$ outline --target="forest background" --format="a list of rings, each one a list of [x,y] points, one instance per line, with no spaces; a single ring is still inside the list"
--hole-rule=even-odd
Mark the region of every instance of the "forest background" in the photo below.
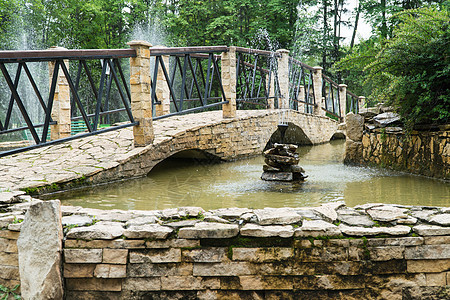
[[[340,83],[346,83],[355,94],[367,96],[372,103],[386,101],[397,106],[406,123],[412,126],[416,123],[450,123],[449,73],[450,45],[449,0],[360,0],[354,10],[349,9],[349,0],[132,0],[0,0],[0,49],[45,49],[55,45],[73,49],[127,48],[126,42],[134,38],[146,39],[155,44],[178,47],[183,46],[231,45],[269,50],[290,49],[291,55],[309,64],[322,66],[325,73]],[[358,26],[363,18],[371,27],[371,36],[358,42]],[[348,42],[344,43],[342,33],[345,28],[351,29],[352,34]]]

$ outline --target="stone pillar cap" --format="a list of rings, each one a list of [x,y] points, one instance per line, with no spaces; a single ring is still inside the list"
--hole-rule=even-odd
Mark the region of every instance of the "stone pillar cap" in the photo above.
[[[348,86],[345,84],[338,84],[340,85],[338,86],[343,88]]]
[[[146,41],[140,40],[134,40],[126,43],[128,44],[126,45],[133,46],[145,46],[152,47],[152,44]]]
[[[359,96],[358,98],[361,99],[365,99],[367,97],[363,96]]]
[[[319,66],[314,66],[313,69],[316,70],[323,70],[323,68]]]
[[[279,49],[275,51],[278,53],[283,53],[281,54],[285,53],[289,53],[290,51],[286,49]]]
[[[51,47],[47,49],[49,50],[68,50],[67,48],[58,46],[51,46]]]

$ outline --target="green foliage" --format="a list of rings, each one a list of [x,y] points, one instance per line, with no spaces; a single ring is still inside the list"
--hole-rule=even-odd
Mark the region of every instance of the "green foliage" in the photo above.
[[[171,43],[180,46],[207,45],[232,45],[268,49],[272,47],[281,48],[290,48],[294,31],[294,27],[297,17],[297,8],[298,1],[292,0],[285,1],[279,0],[258,1],[244,0],[228,0],[200,1],[181,0],[171,5],[171,11],[164,16],[162,20],[166,25],[167,32],[171,37]],[[275,46],[271,43],[278,44]]]
[[[449,11],[444,9],[440,11],[435,8],[422,8],[404,11],[392,16],[398,20],[398,25],[393,32],[393,38],[386,40],[376,41],[369,47],[358,49],[343,60],[339,65],[347,70],[352,69],[362,71],[365,77],[365,84],[370,84],[373,88],[370,98],[396,106],[408,128],[412,128],[416,123],[450,123],[450,20]]]
[[[8,300],[10,297],[11,296],[15,299],[21,299],[20,295],[14,292],[19,288],[20,284],[18,284],[12,288],[11,289],[0,284],[0,300]]]

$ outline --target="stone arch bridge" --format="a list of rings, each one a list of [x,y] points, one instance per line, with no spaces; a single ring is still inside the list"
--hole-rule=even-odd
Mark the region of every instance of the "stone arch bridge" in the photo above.
[[[339,120],[349,111],[355,111],[364,106],[364,98],[347,91],[345,84],[338,84],[322,73],[322,68],[309,66],[289,56],[289,51],[281,49],[275,52],[229,46],[173,48],[155,47],[144,41],[131,41],[129,49],[81,50],[56,49],[33,51],[0,51],[0,70],[11,92],[6,112],[0,111],[0,137],[24,131],[31,132],[34,144],[0,153],[0,192],[21,189],[34,194],[104,183],[146,175],[161,161],[172,156],[211,157],[228,160],[260,154],[268,143],[279,138],[277,126],[281,120],[289,124],[285,142],[310,145],[328,142],[338,131],[338,122],[329,117]],[[41,124],[33,120],[19,88],[22,68],[32,86],[45,118]],[[27,65],[47,61],[50,83],[48,95],[44,95],[39,89]],[[96,100],[81,99],[89,89],[81,90],[79,82],[83,80],[88,84]],[[13,124],[13,107],[27,124],[20,127]],[[120,59],[129,59],[129,81],[125,78]],[[71,132],[76,121],[84,124],[86,131],[81,133]],[[17,65],[14,80],[5,64]],[[69,68],[78,68],[76,78],[69,72]],[[100,74],[97,87],[91,74]],[[89,70],[101,66],[101,73]],[[119,97],[111,98],[114,90]],[[115,118],[120,113],[127,117]]]
[[[223,118],[221,110],[176,116],[155,121],[153,125],[155,138],[152,144],[142,147],[135,146],[132,129],[126,128],[70,141],[0,158],[0,190],[23,189],[31,194],[43,193],[96,184],[143,176],[150,172],[155,165],[167,158],[176,154],[197,155],[220,158],[222,160],[233,160],[248,156],[260,154],[272,137],[276,139],[277,127],[280,117],[280,110],[238,110],[235,118]],[[327,117],[302,113],[289,109],[289,126],[286,137],[289,142],[308,145],[328,142],[338,131],[338,122]]]

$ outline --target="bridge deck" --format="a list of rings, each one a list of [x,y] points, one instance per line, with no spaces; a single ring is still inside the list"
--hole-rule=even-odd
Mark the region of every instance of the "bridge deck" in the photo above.
[[[132,128],[125,128],[120,130],[105,133],[45,147],[14,155],[0,158],[0,191],[23,189],[23,188],[47,186],[70,181],[94,175],[106,169],[114,168],[142,152],[148,151],[148,147],[134,147]],[[170,139],[177,135],[190,130],[222,122],[222,111],[211,111],[168,118],[155,121],[154,126],[155,139],[152,147]],[[268,110],[254,110],[250,111],[237,111],[237,118],[257,117],[269,114]]]

